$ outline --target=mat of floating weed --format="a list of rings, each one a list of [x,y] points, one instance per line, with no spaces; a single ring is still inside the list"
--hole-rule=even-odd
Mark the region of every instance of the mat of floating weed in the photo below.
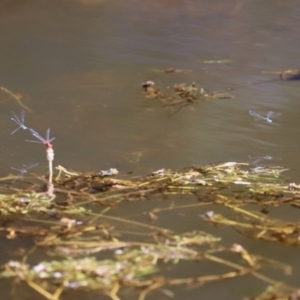
[[[157,290],[161,290],[170,297],[176,297],[172,291],[172,286],[187,286],[200,289],[204,283],[211,282],[217,286],[219,281],[234,280],[238,277],[255,278],[265,284],[265,291],[254,299],[298,299],[298,289],[264,274],[264,269],[281,269],[283,277],[292,273],[292,267],[281,262],[249,252],[243,245],[236,243],[230,245],[217,234],[213,234],[200,230],[202,224],[210,224],[217,228],[229,228],[241,235],[253,239],[298,246],[300,223],[273,218],[268,212],[271,208],[278,210],[285,206],[295,209],[299,208],[299,185],[292,183],[285,183],[281,174],[285,169],[279,166],[250,168],[247,163],[228,162],[223,164],[204,166],[195,166],[179,170],[160,169],[145,177],[117,174],[116,170],[103,171],[99,174],[71,172],[59,166],[54,183],[54,196],[50,197],[43,192],[44,187],[38,183],[38,176],[33,182],[22,182],[18,185],[8,186],[13,177],[2,178],[1,183],[0,209],[2,221],[0,229],[8,241],[26,237],[33,241],[33,246],[21,249],[19,258],[4,262],[0,277],[15,283],[14,289],[18,289],[18,283],[22,281],[46,299],[59,299],[72,290],[77,290],[86,293],[91,291],[106,295],[112,299],[122,299],[122,295],[130,294],[134,298],[141,300],[146,298]],[[168,212],[177,211],[183,212],[191,208],[198,219],[197,226],[186,232],[178,231],[177,220],[167,226],[161,221]],[[198,274],[176,277],[167,275],[189,261],[197,265]],[[141,212],[129,215],[126,206],[144,204]],[[35,261],[35,253],[43,253],[43,261]],[[210,272],[201,269],[203,265],[209,266]],[[218,212],[220,207],[226,208],[222,213]]]

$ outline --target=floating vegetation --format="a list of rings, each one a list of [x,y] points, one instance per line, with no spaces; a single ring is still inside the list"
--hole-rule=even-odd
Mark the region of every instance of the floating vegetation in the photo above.
[[[7,216],[11,216],[16,217],[16,215],[26,215],[31,213],[45,211],[51,204],[55,197],[54,195],[52,198],[46,197],[44,193],[37,193],[33,191],[31,192],[20,192],[15,194],[9,195],[0,195],[0,212],[2,217]]]
[[[32,113],[33,111],[26,106],[21,100],[23,97],[23,95],[19,93],[15,93],[4,87],[0,87],[0,90],[12,97],[13,99],[17,101],[18,105],[19,105],[28,112]]]
[[[154,72],[159,73],[171,74],[176,73],[191,73],[192,71],[193,70],[183,69],[168,68],[166,69],[150,69]]]
[[[229,59],[225,59],[221,60],[209,60],[199,61],[205,64],[227,64],[234,63],[234,61]]]
[[[234,205],[229,204],[225,204],[225,206],[232,209],[236,214],[234,219],[227,218],[219,214],[210,214],[209,216],[205,216],[205,219],[213,224],[220,224],[231,227],[238,232],[244,236],[259,239],[276,242],[280,242],[289,245],[299,245],[300,243],[299,235],[300,223],[298,222],[286,222],[279,220],[272,219],[264,214],[268,212],[266,210],[262,213],[257,213],[248,211]],[[279,195],[274,194],[274,198],[279,197]],[[278,205],[283,204],[279,201]]]
[[[292,299],[296,300],[299,299],[300,295],[299,291],[291,292],[286,291],[283,285],[279,283],[274,285],[268,286],[262,294],[254,298],[249,298],[247,297],[243,299],[246,300],[288,300]]]
[[[116,254],[115,259],[97,260],[93,257],[75,259],[71,258],[57,261],[43,262],[33,266],[17,261],[11,261],[3,266],[3,270],[0,275],[3,278],[8,278],[22,280],[42,295],[47,299],[58,299],[64,290],[71,289],[90,291],[91,290],[97,290],[113,299],[120,299],[116,294],[121,291],[122,287],[135,287],[143,290],[140,294],[139,299],[144,299],[149,292],[164,286],[170,286],[186,284],[192,285],[238,277],[251,274],[256,277],[264,277],[257,272],[263,263],[282,269],[284,271],[287,267],[268,260],[250,254],[239,245],[234,245],[230,248],[226,249],[219,249],[219,251],[233,253],[238,257],[244,260],[244,264],[238,264],[221,258],[213,254],[203,253],[183,247],[174,247],[167,245],[161,246],[142,247],[137,250],[129,250],[122,254]],[[198,263],[203,260],[214,263],[221,264],[232,270],[225,273],[195,277],[175,279],[168,279],[161,277],[146,278],[152,274],[158,272],[157,261],[164,261],[165,264],[169,261],[177,262],[180,260],[194,260]],[[264,281],[271,281],[266,276]]]
[[[154,81],[148,81],[141,84],[144,90],[147,98],[156,99],[162,103],[163,107],[167,107],[172,109],[176,112],[186,106],[202,101],[212,100],[219,99],[230,99],[235,98],[229,93],[225,92],[207,93],[204,89],[193,82],[193,83],[189,85],[183,84],[175,84],[171,93],[166,94],[162,93],[160,88],[154,88]]]
[[[181,170],[160,169],[144,177],[119,174],[114,168],[97,174],[91,173],[71,172],[61,166],[57,167],[58,172],[53,179],[55,194],[52,198],[38,191],[42,189],[37,183],[22,182],[23,188],[19,188],[17,183],[0,196],[0,210],[2,217],[8,223],[0,225],[0,231],[6,233],[6,238],[10,240],[21,236],[31,238],[34,246],[22,252],[22,260],[10,260],[2,266],[0,277],[19,282],[23,282],[47,299],[57,300],[72,290],[77,290],[83,293],[94,291],[115,300],[123,298],[130,289],[131,297],[142,300],[150,293],[158,289],[172,289],[172,286],[185,285],[192,287],[200,286],[208,282],[214,282],[242,277],[252,276],[265,283],[266,289],[264,293],[253,299],[278,299],[282,297],[298,297],[299,290],[265,275],[263,270],[271,268],[280,269],[286,276],[292,273],[292,267],[283,263],[248,252],[243,246],[237,243],[229,246],[217,235],[199,230],[201,223],[211,224],[214,228],[226,226],[245,237],[290,245],[299,245],[300,223],[275,219],[269,213],[269,208],[278,209],[284,205],[296,209],[300,207],[298,185],[285,183],[280,176],[287,169],[277,166],[251,168],[247,163],[228,162],[215,165],[187,167]],[[177,232],[171,227],[160,226],[160,220],[168,213],[192,209],[198,216],[199,228],[193,228],[187,232]],[[176,270],[191,262],[198,271],[198,275],[184,275],[179,278],[167,275],[166,270]],[[134,202],[137,206],[143,200],[143,211],[130,215],[122,213],[122,209]],[[44,250],[44,260],[35,262],[34,253],[38,250]],[[2,185],[14,178],[7,177],[0,181]],[[219,211],[220,206],[226,208],[227,212]],[[211,271],[206,275],[207,265]],[[119,209],[118,217],[113,212]],[[206,267],[202,269],[204,262]]]

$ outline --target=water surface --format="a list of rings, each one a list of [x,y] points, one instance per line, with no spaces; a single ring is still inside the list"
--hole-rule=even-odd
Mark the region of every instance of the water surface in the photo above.
[[[299,60],[300,6],[298,1],[180,1],[159,1],[141,2],[133,0],[125,1],[10,1],[1,5],[0,32],[0,52],[1,86],[23,95],[23,102],[34,112],[26,114],[26,125],[35,129],[43,135],[49,126],[55,139],[55,163],[74,170],[95,172],[113,167],[122,172],[132,171],[138,174],[146,174],[161,168],[177,168],[194,164],[200,165],[222,161],[249,161],[248,156],[275,156],[281,158],[280,164],[292,170],[289,175],[296,182],[299,177],[299,102],[300,82],[275,81],[257,85],[250,84],[278,78],[278,75],[265,73],[300,68],[297,64]],[[8,175],[11,166],[19,167],[25,164],[39,162],[38,172],[46,172],[45,153],[41,146],[24,142],[29,136],[21,130],[10,137],[15,125],[10,120],[12,110],[18,113],[23,109],[7,94],[0,92],[1,149],[0,158],[1,162],[0,171],[2,176]],[[231,87],[234,98],[201,102],[185,108],[172,116],[158,101],[145,98],[141,84],[147,80],[154,80],[155,86],[165,89],[175,84],[196,82],[209,92],[225,91]],[[286,256],[286,252],[278,246],[268,244],[263,247],[255,241],[246,241],[242,237],[241,242],[250,250],[266,255],[271,251],[279,258]],[[247,114],[250,109],[264,115],[270,110],[281,112],[282,116],[271,124],[255,121]],[[224,283],[231,299],[239,299],[248,292],[236,290],[236,282]],[[203,298],[214,299],[220,296],[214,288],[206,288],[202,290]],[[185,69],[189,72],[167,74],[153,71],[168,68]],[[188,218],[184,219],[182,231],[194,229],[198,216],[193,222]],[[296,259],[296,249],[289,249],[289,263]],[[199,299],[199,291],[188,291],[189,299]],[[176,299],[182,299],[186,292],[179,289],[176,293]],[[204,63],[223,59],[225,63]],[[232,230],[224,234],[230,236]]]

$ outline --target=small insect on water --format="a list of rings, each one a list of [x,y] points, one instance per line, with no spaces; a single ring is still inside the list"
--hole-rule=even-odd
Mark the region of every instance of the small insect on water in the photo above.
[[[272,123],[273,120],[271,119],[278,117],[282,116],[280,115],[282,114],[277,112],[277,113],[270,111],[267,113],[266,117],[263,116],[257,113],[252,110],[249,110],[249,115],[253,116],[257,122],[258,121],[263,120],[269,123]]]
[[[28,166],[24,165],[22,166],[25,168],[19,169],[12,167],[10,168],[13,170],[19,171],[18,175],[16,177],[12,183],[14,183],[17,179],[21,178],[23,181],[23,177],[25,173],[26,174],[28,170],[37,166],[39,164],[37,163],[29,165]]]
[[[31,134],[39,140],[40,141],[30,140],[25,140],[28,142],[40,143],[44,144],[47,148],[52,148],[52,144],[51,143],[55,138],[56,137],[50,138],[50,128],[47,129],[46,134],[46,138],[43,138],[39,133],[34,130],[30,128],[29,131],[30,129]]]
[[[19,125],[19,127],[14,130],[11,134],[12,135],[21,128],[24,130],[28,129],[24,124],[25,116],[25,112],[26,111],[22,110],[20,116],[20,118],[16,115],[14,111],[12,111],[12,113],[14,117],[13,117],[10,119]]]
[[[254,160],[249,164],[254,165],[255,165],[264,161],[269,160],[267,161],[276,160],[280,160],[282,159],[278,157],[274,157],[267,155],[259,157],[253,157],[249,155],[248,154],[248,158],[252,160]]]
[[[37,138],[40,141],[30,140],[25,140],[28,142],[41,143],[45,145],[46,146],[47,160],[52,163],[52,162],[54,159],[54,155],[53,146],[51,143],[55,138],[56,137],[50,138],[50,128],[47,129],[46,133],[46,137],[44,138],[37,132],[34,130],[30,128],[29,129],[29,130],[33,136]],[[51,172],[52,175],[52,170]],[[52,167],[50,168],[52,169]]]

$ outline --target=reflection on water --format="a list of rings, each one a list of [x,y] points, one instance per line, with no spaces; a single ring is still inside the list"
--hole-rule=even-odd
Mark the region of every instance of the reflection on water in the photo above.
[[[141,3],[134,0],[124,1],[56,1],[12,1],[2,4],[0,22],[1,86],[27,96],[23,103],[34,111],[27,116],[28,124],[42,133],[49,127],[56,137],[55,145],[58,163],[74,169],[98,171],[115,167],[121,172],[149,173],[160,168],[176,168],[192,164],[204,164],[220,161],[248,161],[248,155],[261,158],[267,153],[271,156],[283,157],[280,164],[298,170],[298,130],[299,82],[273,81],[258,85],[250,84],[271,79],[275,76],[266,72],[297,68],[299,58],[300,6],[296,1],[255,2],[251,1],[201,1],[191,0],[178,3],[159,0]],[[238,86],[250,86],[233,91],[234,99],[220,99],[198,103],[191,109],[188,105],[172,116],[154,99],[146,99],[140,84],[148,80],[154,81],[158,86],[168,89],[176,84],[197,82],[210,93],[223,92]],[[32,158],[42,164],[44,158],[42,153],[18,135],[10,136],[12,129],[9,119],[12,111],[18,113],[23,109],[7,95],[1,94],[0,103],[1,107],[0,116],[2,132],[1,175],[8,175],[11,165],[21,165]],[[282,112],[282,117],[271,124],[254,123],[248,114],[249,110],[264,112],[271,110]],[[160,72],[173,69],[177,72]],[[300,175],[295,170],[293,176]]]

